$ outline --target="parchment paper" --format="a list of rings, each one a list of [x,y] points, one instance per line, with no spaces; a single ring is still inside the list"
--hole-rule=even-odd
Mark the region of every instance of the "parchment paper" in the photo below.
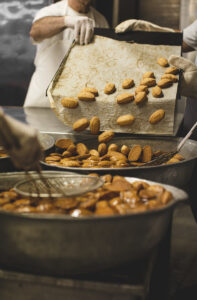
[[[164,98],[153,98],[151,91],[149,87],[148,101],[139,106],[134,103],[134,101],[127,104],[120,105],[116,103],[116,99],[117,95],[126,92],[134,94],[135,89],[140,83],[143,74],[148,71],[153,71],[158,82],[166,69],[157,64],[157,57],[168,57],[172,54],[179,55],[181,50],[180,46],[153,45],[122,42],[99,36],[95,36],[94,42],[88,45],[84,46],[75,45],[70,51],[69,55],[64,60],[50,86],[48,90],[48,95],[50,102],[52,108],[63,123],[70,126],[77,120],[83,117],[90,119],[95,115],[100,118],[101,126],[101,130],[107,130],[111,129],[115,132],[120,132],[140,134],[173,135],[175,105],[176,101],[177,89],[178,84],[174,83],[170,88],[163,89]],[[77,95],[86,85],[97,88],[99,92],[99,95],[94,102],[89,102],[79,101],[79,106],[75,109],[63,108],[60,102],[63,97],[73,97],[77,98]],[[156,110],[162,108],[166,113],[164,119],[157,124],[151,125],[148,120],[150,115]],[[121,127],[115,123],[118,117],[126,114],[131,114],[135,117],[135,121],[132,125]],[[116,92],[110,95],[104,94],[104,86],[110,82],[115,83],[116,87]],[[122,81],[127,78],[133,78],[135,83],[134,87],[130,89],[122,89]]]

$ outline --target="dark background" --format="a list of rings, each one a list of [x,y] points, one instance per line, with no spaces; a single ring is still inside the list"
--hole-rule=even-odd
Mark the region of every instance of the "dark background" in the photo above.
[[[1,0],[0,3],[0,105],[23,105],[31,76],[34,70],[34,66],[33,62],[35,54],[35,46],[32,45],[29,38],[29,33],[34,16],[39,9],[53,2],[52,0],[23,0],[19,1],[15,0]],[[148,20],[156,23],[162,26],[169,26],[175,28],[179,28],[180,4],[180,0],[122,0],[93,0],[93,4],[99,11],[105,15],[111,27],[113,27],[124,20],[132,18],[138,18]]]

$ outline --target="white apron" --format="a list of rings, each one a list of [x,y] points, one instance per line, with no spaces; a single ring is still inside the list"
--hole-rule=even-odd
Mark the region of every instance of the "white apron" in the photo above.
[[[37,44],[37,52],[35,60],[35,64],[36,68],[31,80],[24,104],[24,107],[50,107],[50,103],[46,96],[46,90],[59,67],[60,64],[70,47],[72,43],[74,38],[74,33],[72,28],[66,28],[65,30],[56,35]],[[67,15],[72,16],[86,16],[92,19],[94,23],[94,27],[103,27],[108,28],[108,24],[104,17],[92,7],[86,15],[78,13],[68,6],[67,0],[61,1],[44,8],[39,11],[34,21],[47,16],[63,16]],[[35,45],[37,41],[33,41]]]
[[[46,91],[62,60],[66,54],[71,45],[73,40],[58,40],[51,46],[43,51],[40,56],[39,63],[36,63],[37,67],[31,79],[28,91],[24,105],[24,107],[50,107],[49,101],[46,95]]]

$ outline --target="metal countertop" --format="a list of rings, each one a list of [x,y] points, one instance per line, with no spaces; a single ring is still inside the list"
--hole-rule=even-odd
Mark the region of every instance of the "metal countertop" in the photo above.
[[[26,123],[37,129],[39,132],[44,133],[51,134],[55,139],[63,137],[68,137],[68,135],[74,135],[76,139],[78,139],[82,140],[95,138],[95,136],[86,131],[78,133],[79,132],[73,132],[72,128],[69,127],[65,125],[58,119],[53,111],[49,108],[44,108],[34,107],[28,108],[12,106],[3,106],[3,109],[5,113],[18,120],[24,123]]]
[[[54,133],[66,133],[73,132],[71,131],[73,130],[66,126],[60,121],[58,119],[54,113],[50,108],[33,108],[14,107],[11,106],[7,107],[3,107],[3,110],[9,115],[15,118],[20,121],[30,124],[33,127],[37,129],[41,132]]]

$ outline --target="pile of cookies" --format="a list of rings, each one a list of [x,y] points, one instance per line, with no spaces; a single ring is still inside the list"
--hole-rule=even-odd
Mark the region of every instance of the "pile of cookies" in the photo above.
[[[166,58],[161,57],[156,61],[159,65],[165,68],[165,71],[158,82],[156,82],[154,72],[150,71],[144,73],[140,81],[140,85],[136,87],[134,93],[126,92],[118,94],[114,100],[114,104],[122,105],[127,104],[131,102],[139,106],[144,105],[148,101],[148,97],[149,89],[152,88],[151,92],[154,99],[155,98],[163,98],[163,89],[170,87],[174,83],[178,81],[177,75],[179,71],[176,67],[169,67],[169,64]],[[79,92],[76,98],[72,97],[65,97],[61,99],[61,103],[63,107],[69,109],[73,109],[77,108],[80,102],[94,102],[99,95],[99,91],[94,87],[88,87],[86,86]],[[98,116],[94,116],[89,120],[86,118],[82,118],[77,120],[73,125],[73,130],[78,131],[82,131],[86,129],[90,126],[90,130],[92,134],[98,134],[100,127],[100,121]],[[152,113],[149,117],[149,124],[154,125],[161,121],[165,116],[165,109],[158,109]],[[135,117],[131,114],[125,114],[127,115],[122,115],[117,118],[116,123],[120,126],[130,126],[135,122]],[[135,86],[135,82],[133,78],[127,78],[122,82],[121,86],[123,90],[127,90]],[[103,89],[103,92],[107,95],[113,94],[116,90],[116,85],[113,83],[107,83]]]
[[[100,188],[96,190],[77,197],[57,198],[53,199],[43,198],[36,199],[32,198],[23,198],[13,190],[11,190],[0,193],[0,210],[24,214],[27,213],[56,214],[61,215],[65,214],[73,217],[94,216],[101,216],[120,215],[144,212],[164,207],[173,200],[172,194],[160,185],[150,185],[146,182],[142,181],[136,181],[132,183],[128,182],[124,177],[118,176],[111,177],[110,173],[101,177],[105,184]],[[92,176],[99,176],[96,174],[89,174]]]
[[[56,141],[56,152],[52,153],[45,157],[45,163],[52,165],[63,167],[90,168],[121,168],[135,166],[142,166],[165,152],[160,150],[154,152],[150,145],[146,145],[142,147],[141,145],[135,145],[129,146],[125,144],[121,146],[115,143],[107,144],[113,137],[113,132],[107,131],[98,136],[98,147],[89,149],[84,143],[75,143],[70,139],[60,139]],[[181,154],[175,154],[166,164],[177,163],[185,159]]]

